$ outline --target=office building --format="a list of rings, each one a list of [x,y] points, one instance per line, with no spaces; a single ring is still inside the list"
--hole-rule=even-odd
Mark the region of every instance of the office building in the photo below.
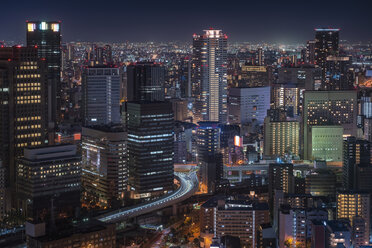
[[[309,127],[309,138],[310,138],[308,147],[309,151],[308,152],[309,159],[314,160],[318,160],[331,161],[335,162],[338,161],[342,161],[342,157],[343,145],[342,147],[343,139],[343,127],[334,125],[328,126],[323,125],[318,127],[317,125]]]
[[[372,142],[372,118],[365,118],[364,121],[364,137],[363,137],[364,139],[370,141],[368,142]]]
[[[270,109],[270,87],[257,87],[253,88],[230,88],[229,93],[229,102],[228,106],[229,124],[245,124],[256,120],[260,123],[263,123],[266,116],[267,110]]]
[[[195,99],[195,122],[202,121],[217,121],[223,123],[227,122],[227,35],[223,34],[221,30],[210,29],[208,30],[204,30],[204,35],[193,35],[193,62],[194,66],[193,79],[193,96]]]
[[[248,247],[255,247],[258,243],[257,237],[256,235],[260,225],[265,224],[269,222],[269,208],[267,202],[259,202],[258,200],[244,199],[230,199],[226,197],[214,197],[205,202],[201,207],[201,221],[200,228],[202,233],[207,233],[212,234],[216,237],[220,237],[226,235],[231,235],[240,238],[241,242]]]
[[[26,21],[27,29],[27,46],[36,46],[39,59],[45,59],[47,71],[48,91],[47,101],[48,111],[48,129],[50,133],[52,133],[61,120],[61,98],[63,94],[60,81],[61,69],[61,22],[45,21]]]
[[[164,85],[165,75],[165,68],[160,64],[153,62],[139,62],[127,66],[127,101],[164,101],[165,93]]]
[[[296,156],[300,156],[300,123],[297,121],[271,121],[270,117],[266,117],[264,125],[264,152],[265,156],[280,157],[286,154],[290,154]]]
[[[300,115],[302,108],[302,101],[301,97],[304,91],[292,84],[275,84],[272,91],[272,97],[273,97],[272,101],[274,105],[274,108],[279,109],[284,109],[288,117],[292,117]]]
[[[328,56],[337,56],[339,53],[339,33],[340,29],[336,29],[318,28],[319,29],[315,29],[315,57],[316,63],[322,70],[322,79],[323,83],[322,87],[323,91],[328,89],[325,84],[326,74],[326,61]]]
[[[120,125],[118,126],[102,126],[89,128],[83,127],[82,130],[82,172],[83,200],[84,204],[102,208],[116,206],[124,201],[124,195],[127,189],[128,172],[127,163],[127,134]]]
[[[173,190],[173,167],[174,145],[174,118],[171,103],[165,102],[128,102],[127,109],[128,151],[129,189],[131,192],[130,198],[135,199],[139,199],[158,196],[169,191]]]
[[[313,196],[317,196],[334,197],[336,194],[336,176],[331,170],[323,169],[317,169],[313,171],[311,171],[307,176],[306,174],[305,185],[305,190],[306,194],[310,194]]]
[[[47,85],[45,61],[38,58],[38,52],[36,48],[32,47],[13,47],[9,48],[0,48],[0,89],[0,99],[2,103],[0,106],[1,115],[0,128],[1,126],[0,137],[1,148],[0,151],[1,159],[6,168],[6,173],[7,185],[14,186],[16,174],[15,167],[15,159],[23,155],[23,149],[29,147],[34,147],[50,143],[49,142],[48,132]]]
[[[283,67],[278,69],[278,84],[284,84],[295,85],[297,88],[305,90],[315,90],[320,87],[322,78],[321,77],[321,69],[316,67],[313,65],[302,65],[297,67]]]
[[[304,137],[304,159],[311,159],[309,151],[312,151],[309,147],[310,142],[310,127],[313,126],[341,125],[343,128],[343,134],[355,136],[356,134],[357,99],[357,91],[306,91],[304,95],[304,109],[303,113]]]
[[[119,68],[108,66],[101,66],[99,67],[88,67],[84,68],[82,80],[82,103],[81,110],[83,122],[83,126],[91,126],[102,125],[117,124],[121,122],[120,113],[120,96],[121,72]]]
[[[356,224],[357,226],[361,226],[361,219],[354,217],[360,217],[364,223],[364,244],[369,244],[370,222],[370,194],[368,193],[353,191],[342,191],[337,193],[337,219],[346,219],[350,221],[352,227]],[[353,222],[357,221],[356,223]]]
[[[217,122],[199,122],[196,132],[197,140],[197,160],[199,168],[199,176],[201,184],[201,192],[214,192],[216,180],[218,181],[222,176],[223,165],[221,160],[220,153],[220,136],[221,130]]]
[[[55,146],[49,146],[38,148],[24,148],[24,157],[17,159],[17,180],[16,187],[18,208],[24,210],[24,215],[29,219],[33,221],[44,221],[50,218],[60,218],[73,217],[75,213],[76,209],[80,207],[81,177],[81,155],[77,153],[77,147],[74,145],[57,145]]]
[[[238,77],[238,81],[236,87],[266,87],[270,85],[274,81],[273,78],[273,72],[272,67],[261,66],[249,65],[242,65],[240,70],[240,74]]]
[[[354,84],[355,78],[353,69],[350,68],[352,65],[351,57],[345,56],[328,56],[326,59],[325,68],[326,72],[325,77],[325,90],[350,90],[354,89]]]
[[[370,175],[370,172],[372,164],[371,150],[372,148],[370,142],[365,140],[361,140],[351,136],[346,138],[343,142],[343,185],[345,189],[351,190],[361,189],[357,186],[363,185],[363,190],[369,190],[366,183],[370,180],[363,177],[366,175]],[[359,172],[363,171],[365,175],[361,175],[364,174]]]

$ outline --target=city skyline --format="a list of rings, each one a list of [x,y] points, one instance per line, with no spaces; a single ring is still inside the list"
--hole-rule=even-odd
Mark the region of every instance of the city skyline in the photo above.
[[[28,20],[59,20],[63,22],[62,32],[64,41],[96,41],[101,40],[105,42],[144,41],[191,41],[193,33],[211,27],[224,30],[233,42],[247,41],[252,42],[302,43],[314,36],[314,28],[324,27],[341,28],[342,32],[341,40],[358,41],[367,41],[372,39],[372,35],[364,31],[368,29],[369,17],[361,12],[372,4],[361,1],[357,1],[345,8],[346,1],[338,1],[336,6],[335,1],[321,2],[317,0],[311,5],[306,6],[297,4],[293,1],[276,2],[272,1],[245,3],[234,1],[228,5],[215,5],[210,1],[198,2],[192,1],[180,6],[174,5],[169,1],[154,2],[146,1],[140,5],[128,2],[115,2],[107,6],[107,13],[101,14],[102,8],[97,8],[99,2],[78,1],[80,2],[65,1],[63,5],[39,0],[34,2],[20,1],[16,9],[10,1],[5,1],[2,6],[8,10],[0,19],[1,23],[8,22],[10,24],[0,26],[0,40],[10,40],[22,43],[24,39],[24,22]],[[29,9],[35,6],[39,6],[30,13]]]

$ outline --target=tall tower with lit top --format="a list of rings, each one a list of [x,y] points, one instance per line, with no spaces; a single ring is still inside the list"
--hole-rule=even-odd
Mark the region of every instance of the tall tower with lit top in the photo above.
[[[217,121],[223,123],[227,122],[227,35],[222,33],[222,30],[208,29],[210,30],[204,30],[204,35],[193,35],[193,81],[192,92],[195,99],[195,121]]]

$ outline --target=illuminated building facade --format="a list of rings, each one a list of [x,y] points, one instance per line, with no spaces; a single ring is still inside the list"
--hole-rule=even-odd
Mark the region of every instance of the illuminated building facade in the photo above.
[[[300,123],[297,121],[271,121],[269,117],[266,116],[264,126],[264,154],[267,156],[283,156],[286,154],[292,154],[296,156],[300,156]]]
[[[81,156],[77,152],[77,147],[74,145],[58,145],[56,146],[49,146],[38,148],[28,148],[24,149],[24,157],[17,159],[17,179],[16,188],[18,199],[18,208],[24,210],[24,214],[28,219],[33,221],[46,220],[53,214],[57,218],[64,218],[74,216],[76,208],[80,208],[81,167]]]
[[[0,100],[3,102],[0,105],[1,116],[0,125],[1,129],[0,134],[0,139],[1,147],[0,151],[1,159],[6,167],[7,181],[7,185],[13,186],[16,178],[15,165],[15,159],[23,155],[23,149],[29,147],[35,147],[49,143],[47,128],[48,121],[47,114],[47,87],[45,61],[38,58],[37,48],[31,47],[13,47],[11,48],[0,48]]]
[[[337,193],[337,219],[346,219],[350,221],[352,227],[354,227],[354,223],[355,217],[360,217],[364,222],[364,226],[365,232],[363,236],[365,237],[364,244],[369,244],[370,220],[370,194],[368,193],[353,191],[345,191]],[[360,226],[360,220],[358,220],[357,225]]]
[[[99,126],[101,127],[82,128],[82,185],[84,189],[83,195],[84,203],[90,205],[94,205],[102,208],[111,207],[116,202],[124,199],[124,194],[127,189],[128,170],[127,167],[127,134],[121,126]]]
[[[272,71],[271,67],[262,66],[242,65],[240,70],[240,74],[238,78],[238,83],[237,87],[265,87],[270,85],[270,84],[273,80]]]
[[[58,124],[61,120],[61,96],[62,92],[60,79],[61,69],[61,23],[59,22],[47,21],[49,22],[41,21],[27,21],[27,46],[37,46],[38,57],[46,60],[48,87],[48,105],[48,127],[50,135],[54,136],[53,132],[56,124]]]
[[[174,169],[173,168],[174,144],[174,119],[171,102],[129,102],[127,111],[128,147],[129,191],[131,191],[130,199],[140,199],[158,196],[169,191],[173,190]]]
[[[357,100],[357,91],[305,91],[304,98],[303,124],[304,126],[304,159],[311,159],[310,149],[309,147],[311,136],[310,137],[311,129],[310,131],[311,126],[341,125],[343,128],[343,134],[355,136],[356,134]]]
[[[238,199],[220,198],[215,197],[205,202],[201,207],[201,232],[214,234],[215,237],[221,237],[225,235],[230,235],[239,237],[242,243],[248,247],[256,247],[258,241],[256,236],[260,225],[263,224],[269,223],[269,205],[265,202],[260,202],[256,200],[242,199]]]
[[[299,115],[302,108],[301,103],[301,97],[304,91],[300,89],[294,85],[286,84],[281,84],[283,85],[276,84],[273,88],[273,98],[274,108],[286,110],[287,116],[292,117]]]
[[[164,101],[165,93],[164,85],[165,77],[165,68],[161,64],[152,62],[139,62],[129,65],[127,68],[127,97],[128,101]]]
[[[255,119],[260,123],[263,123],[265,117],[268,109],[270,109],[270,87],[258,87],[254,88],[229,88],[229,105],[228,109],[229,121],[230,124],[245,124],[251,122]]]
[[[211,30],[204,30],[204,35],[198,35],[194,34],[193,39],[193,88],[192,92],[195,99],[195,121],[217,121],[223,123],[227,122],[227,35],[223,34],[221,30],[209,29]]]
[[[354,89],[354,82],[355,78],[353,69],[350,69],[351,65],[351,57],[343,56],[344,57],[338,56],[329,56],[326,58],[325,67],[326,72],[325,75],[325,90],[350,90]]]
[[[343,147],[342,145],[343,141],[343,130],[342,126],[311,126],[309,135],[311,139],[309,144],[308,149],[309,158],[313,160],[338,161],[342,161]]]
[[[108,66],[101,66],[99,67],[88,67],[84,69],[82,80],[82,107],[81,105],[82,112],[83,126],[91,126],[102,125],[117,124],[121,122],[120,113],[120,92],[121,72],[119,68]]]
[[[339,53],[339,33],[340,29],[336,29],[318,28],[320,29],[315,29],[315,57],[316,63],[322,70],[322,79],[323,83],[322,88],[323,90],[327,90],[327,88],[325,84],[326,76],[326,65],[327,57],[332,55],[336,57]]]

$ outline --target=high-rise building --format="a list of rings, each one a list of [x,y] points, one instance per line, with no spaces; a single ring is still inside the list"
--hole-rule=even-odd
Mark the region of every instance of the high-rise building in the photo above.
[[[211,30],[204,30],[204,35],[193,35],[193,62],[194,66],[193,79],[193,96],[195,99],[195,121],[217,121],[223,123],[227,122],[227,35],[222,33],[222,30],[209,29]]]
[[[161,64],[152,62],[137,62],[139,63],[132,64],[127,67],[127,101],[164,101],[165,93],[164,85],[165,75],[165,68]]]
[[[315,56],[316,64],[322,69],[322,73],[323,89],[327,89],[324,84],[325,83],[326,75],[326,61],[328,56],[337,56],[339,53],[339,33],[340,29],[319,28],[314,30],[316,31],[315,35]]]
[[[60,79],[61,71],[61,22],[45,21],[26,21],[27,29],[27,46],[37,46],[38,50],[37,50],[39,58],[45,59],[47,68],[48,92],[47,100],[48,112],[48,128],[51,136],[57,124],[61,121],[61,97],[63,93],[62,91]]]
[[[16,188],[18,200],[18,208],[23,209],[26,217],[33,221],[46,220],[50,218],[57,218],[73,217],[76,211],[80,206],[81,168],[81,155],[77,153],[77,147],[74,145],[58,145],[56,146],[49,146],[38,148],[28,148],[24,149],[24,157],[17,159],[17,179]]]
[[[199,122],[198,124],[196,136],[197,136],[197,160],[199,168],[199,174],[201,185],[201,192],[212,192],[213,194],[217,182],[221,179],[222,175],[223,165],[220,156],[220,136],[221,130],[217,122]]]
[[[361,177],[358,177],[361,169],[366,168],[363,173],[368,173],[367,168],[372,166],[372,159],[371,155],[372,149],[370,142],[365,140],[361,140],[351,136],[346,138],[343,142],[343,185],[345,189],[350,190],[354,190],[361,189],[357,186],[366,181],[364,179],[361,183]],[[369,190],[366,187],[365,190]]]
[[[48,125],[47,110],[47,87],[45,61],[38,58],[38,52],[36,48],[32,47],[13,47],[11,48],[0,48],[0,87],[2,90],[0,92],[0,106],[1,116],[0,125],[1,129],[0,134],[0,139],[1,147],[0,151],[1,159],[6,168],[7,185],[14,186],[16,177],[15,164],[15,159],[23,155],[23,149],[29,147],[34,147],[46,144],[49,142],[47,129]]]
[[[127,165],[127,134],[121,126],[101,126],[89,128],[82,127],[82,174],[83,198],[85,202],[90,202],[91,205],[97,206],[102,208],[107,207],[112,207],[116,203],[120,204],[124,200],[124,195],[127,189],[128,172]]]
[[[127,107],[128,152],[129,188],[131,192],[130,197],[133,199],[139,199],[157,196],[169,191],[173,190],[173,177],[174,135],[174,120],[171,102],[129,102]]]
[[[357,91],[305,91],[304,98],[303,122],[304,128],[304,159],[311,159],[309,151],[311,125],[312,126],[342,125],[343,129],[343,134],[355,136],[356,134],[357,100]]]
[[[315,62],[315,47],[316,41],[314,40],[310,40],[307,42],[306,51],[306,60],[305,62],[312,64],[316,63]]]
[[[98,66],[96,67],[88,67],[84,69],[82,80],[82,107],[81,105],[82,112],[83,126],[89,126],[104,125],[117,124],[121,122],[120,113],[120,88],[121,72],[119,68],[108,66]]]
[[[270,87],[258,87],[254,88],[230,88],[229,93],[229,100],[228,115],[230,124],[245,124],[256,120],[260,123],[263,123],[266,116],[267,110],[270,109]]]
[[[355,82],[354,74],[354,70],[350,69],[351,65],[351,57],[345,56],[327,56],[325,64],[325,68],[326,72],[325,75],[324,90],[350,90],[354,89],[354,80]]]
[[[267,202],[260,202],[256,200],[244,199],[231,199],[224,197],[219,198],[215,197],[204,203],[201,207],[201,224],[200,228],[202,233],[208,233],[212,234],[216,237],[220,237],[224,235],[230,235],[239,237],[242,243],[248,247],[256,247],[258,242],[256,234],[261,224],[265,224],[269,222],[269,208]]]
[[[275,211],[273,215],[275,220],[279,206],[274,206],[274,198],[277,191],[280,191],[284,193],[293,193],[294,189],[294,183],[293,164],[285,163],[277,163],[273,164],[269,164],[268,179],[269,201],[270,209]]]
[[[291,154],[296,156],[300,156],[300,123],[297,121],[271,121],[270,117],[266,117],[264,125],[264,154],[267,156],[279,156],[277,157],[283,156],[286,154]]]
[[[286,111],[287,115],[287,116],[292,117],[300,115],[302,108],[302,101],[301,97],[303,94],[304,89],[303,91],[295,85],[291,84],[277,84],[273,87],[273,91],[272,96],[273,97],[272,101],[274,105],[274,108],[282,109]]]
[[[355,217],[360,217],[364,223],[364,244],[369,244],[370,222],[370,194],[368,193],[353,191],[344,191],[337,193],[337,219],[346,219],[350,221],[352,227],[354,227],[354,224],[360,225],[360,218],[355,224],[354,221],[356,220]]]
[[[255,65],[259,66],[263,66],[264,64],[264,52],[262,47],[259,47],[256,52]]]
[[[271,67],[262,66],[242,65],[240,71],[240,76],[238,77],[238,81],[236,87],[263,87],[271,85],[271,84],[273,80],[273,72]]]
[[[303,65],[296,67],[283,67],[278,69],[278,83],[286,85],[286,84],[293,85],[300,89],[305,90],[316,90],[320,87],[322,78],[321,75],[321,69],[316,67],[313,65]]]

